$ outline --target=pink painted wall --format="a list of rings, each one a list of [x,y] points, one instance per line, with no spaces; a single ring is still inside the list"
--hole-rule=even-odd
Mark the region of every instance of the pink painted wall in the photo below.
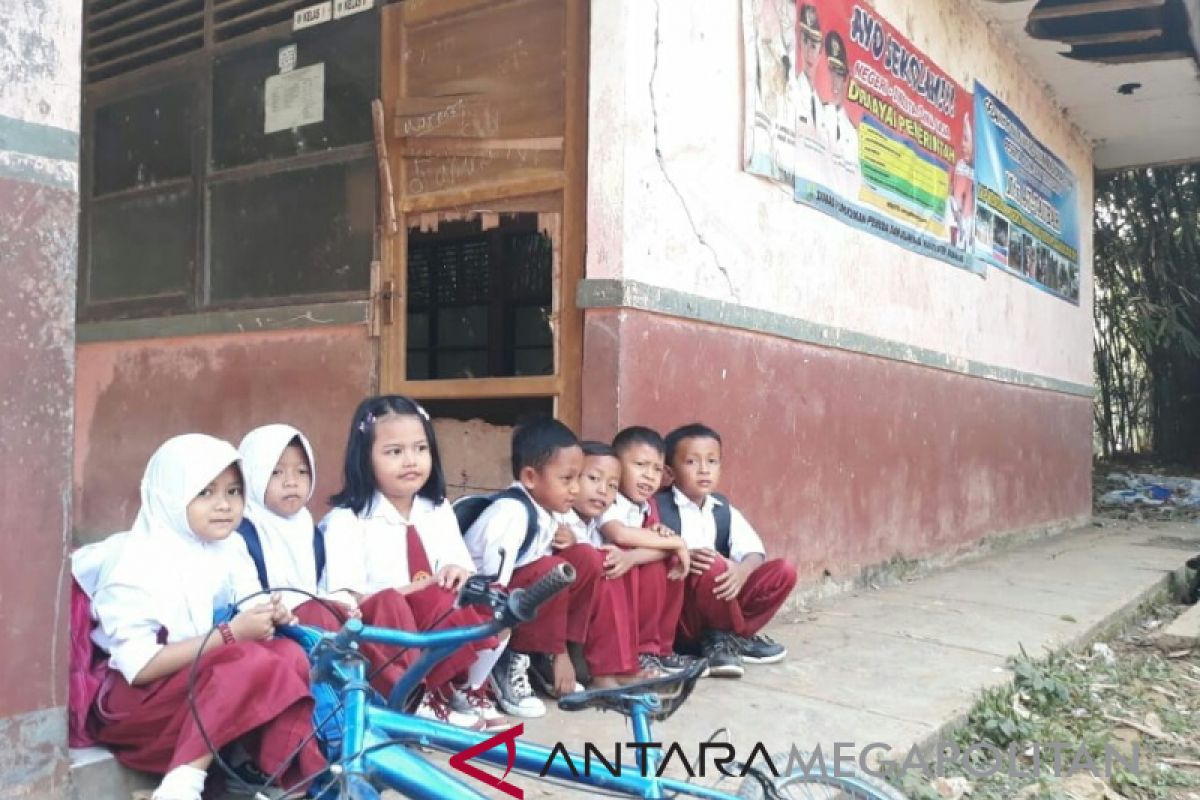
[[[311,508],[318,518],[325,510],[324,499],[340,486],[341,464],[351,412],[371,388],[375,350],[362,325],[320,329],[81,344],[77,355],[74,497],[76,539],[86,542],[129,527],[138,509],[138,486],[146,461],[161,442],[173,435],[196,430],[238,442],[250,428],[272,422],[286,422],[299,428],[311,439],[317,456],[317,488]]]
[[[896,556],[915,558],[952,550],[990,535],[1084,517],[1090,513],[1091,402],[1086,398],[1027,388],[840,350],[632,310],[588,310],[585,323],[584,436],[608,439],[618,427],[641,423],[664,431],[685,422],[702,421],[721,432],[724,440],[722,489],[759,530],[770,550],[796,560],[804,580],[817,580],[825,571],[842,578]]]
[[[4,255],[0,276],[0,371],[5,383],[0,401],[0,506],[3,510],[3,557],[0,561],[0,652],[7,654],[0,661],[0,796],[56,796],[65,784],[65,730],[62,726],[67,686],[67,606],[63,566],[69,538],[70,439],[76,192],[0,178],[0,250]]]

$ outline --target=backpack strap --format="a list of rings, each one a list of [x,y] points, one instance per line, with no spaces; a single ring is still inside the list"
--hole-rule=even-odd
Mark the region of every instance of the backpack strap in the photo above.
[[[326,549],[323,531],[318,527],[314,526],[313,541],[316,577],[318,584],[325,570],[326,560]]]
[[[236,531],[243,537],[250,556],[254,562],[261,589],[269,589],[269,584],[261,541],[255,525],[247,518],[243,517]]]
[[[731,512],[729,503],[725,496],[713,492],[713,499],[720,502],[715,503],[713,509],[714,520],[716,524],[716,533],[715,550],[725,557],[729,559],[731,547],[730,539],[731,521]],[[654,499],[662,524],[681,535],[681,515],[672,489],[668,488],[656,494]]]
[[[517,486],[512,486],[491,496],[489,504],[503,498],[514,499],[520,502],[526,511],[527,524],[524,537],[516,555],[516,560],[520,560],[530,548],[538,533],[538,520],[537,511],[532,500],[526,491]]]
[[[653,503],[657,510],[660,522],[678,535],[682,535],[680,511],[676,503],[673,490],[669,488],[659,492],[654,496]]]
[[[730,536],[731,532],[731,508],[726,497],[714,492],[712,496],[718,503],[713,507],[714,519],[716,526],[716,551],[726,558],[730,558],[731,548]]]

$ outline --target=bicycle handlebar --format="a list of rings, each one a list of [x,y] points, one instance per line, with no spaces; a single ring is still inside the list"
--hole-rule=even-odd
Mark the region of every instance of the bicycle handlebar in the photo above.
[[[516,590],[510,594],[509,611],[518,622],[527,622],[534,619],[540,607],[569,586],[577,579],[575,569],[568,563],[560,563],[553,568],[530,587]]]

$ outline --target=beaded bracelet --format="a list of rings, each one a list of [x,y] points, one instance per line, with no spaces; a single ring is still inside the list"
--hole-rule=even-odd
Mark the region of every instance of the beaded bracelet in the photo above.
[[[227,623],[220,623],[218,627],[222,640],[225,645],[230,645],[235,643],[236,639],[229,624]]]

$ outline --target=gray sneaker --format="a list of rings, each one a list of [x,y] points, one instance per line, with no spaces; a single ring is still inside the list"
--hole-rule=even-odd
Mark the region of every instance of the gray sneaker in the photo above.
[[[720,631],[710,631],[705,634],[703,646],[703,655],[708,661],[709,673],[712,677],[731,678],[741,678],[744,674],[743,661],[737,645],[731,633]]]
[[[752,664],[773,664],[783,660],[788,652],[786,647],[765,634],[758,634],[752,637],[733,636],[734,641],[744,662]]]
[[[493,668],[488,682],[499,706],[506,714],[524,718],[537,718],[546,715],[546,708],[543,702],[535,696],[528,677],[529,661],[528,656],[506,650]]]

